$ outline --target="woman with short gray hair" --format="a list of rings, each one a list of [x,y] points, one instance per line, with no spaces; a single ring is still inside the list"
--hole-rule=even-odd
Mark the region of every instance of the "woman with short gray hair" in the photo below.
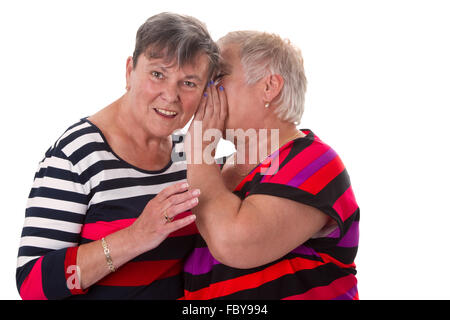
[[[184,293],[181,272],[184,259],[193,248],[194,216],[189,210],[198,204],[198,190],[191,190],[186,182],[186,164],[179,155],[181,138],[171,134],[176,130],[184,127],[196,111],[207,83],[219,62],[218,48],[202,23],[192,17],[169,13],[161,13],[148,19],[137,31],[135,53],[126,60],[126,92],[118,100],[91,116],[83,119],[68,128],[46,153],[38,168],[27,205],[17,263],[16,280],[22,299],[177,299]]]

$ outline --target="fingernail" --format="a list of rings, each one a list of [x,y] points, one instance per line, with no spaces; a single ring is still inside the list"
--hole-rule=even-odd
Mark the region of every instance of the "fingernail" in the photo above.
[[[207,97],[208,95],[205,91],[203,95],[205,97]]]
[[[215,84],[214,83],[214,81],[212,80],[208,83],[211,85]]]
[[[198,203],[198,199],[196,198],[195,198],[191,200],[192,205],[193,204],[197,204]]]
[[[219,89],[221,91],[225,90],[224,89],[223,86],[220,86]]]
[[[192,194],[193,196],[197,196],[201,194],[199,193],[201,193],[199,189],[195,189]]]
[[[188,188],[189,186],[189,184],[188,183],[184,183],[184,185],[183,183],[181,187],[184,188]]]
[[[196,219],[196,215],[193,214],[189,216],[189,219],[194,220]]]

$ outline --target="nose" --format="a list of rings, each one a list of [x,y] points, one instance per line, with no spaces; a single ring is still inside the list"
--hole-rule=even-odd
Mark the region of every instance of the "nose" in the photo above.
[[[162,99],[166,101],[168,103],[175,103],[180,101],[179,93],[177,84],[169,83],[167,83],[163,86],[161,94]]]

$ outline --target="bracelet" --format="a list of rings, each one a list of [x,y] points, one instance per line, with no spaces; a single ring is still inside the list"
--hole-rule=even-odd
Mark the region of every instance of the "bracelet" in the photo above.
[[[106,259],[107,264],[109,269],[111,272],[115,272],[116,270],[116,268],[115,268],[110,255],[110,250],[104,237],[100,240],[102,241],[102,245]]]

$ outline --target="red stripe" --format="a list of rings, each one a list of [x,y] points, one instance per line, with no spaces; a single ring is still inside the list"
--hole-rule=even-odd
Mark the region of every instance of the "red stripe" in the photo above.
[[[115,272],[110,274],[99,282],[96,284],[106,286],[139,286],[148,285],[158,279],[166,278],[180,273],[182,269],[182,265],[181,260],[160,260],[158,261],[152,261],[130,262],[121,267]]]
[[[77,253],[79,246],[75,247],[71,247],[67,249],[64,263],[64,267],[67,287],[73,295],[84,294],[88,292],[88,290],[82,290],[80,281],[76,273],[77,271]]]
[[[130,226],[133,224],[136,219],[134,218],[132,219],[122,219],[108,222],[106,221],[98,221],[94,223],[89,223],[84,225],[81,232],[81,236],[86,239],[93,240],[98,240],[108,235]],[[189,225],[170,234],[168,237],[173,237],[190,235],[199,233],[194,222]],[[176,216],[174,220],[177,220],[193,213],[190,211],[186,211]],[[162,224],[163,222],[162,218],[161,220]]]
[[[333,207],[339,215],[341,217],[342,221],[345,221],[348,217],[352,215],[358,207],[357,203],[356,202],[354,194],[351,185],[344,193],[335,203]]]
[[[297,257],[290,260],[284,260],[261,271],[232,279],[219,282],[212,284],[208,287],[192,292],[185,290],[185,299],[192,300],[197,300],[210,299],[228,295],[237,292],[248,289],[255,288],[288,274],[292,274],[300,270],[313,269],[324,264],[321,262]]]
[[[315,173],[308,179],[304,183],[299,186],[299,188],[305,191],[315,195],[320,191],[330,182],[345,169],[345,168],[339,156],[336,156],[334,160],[331,161]]]
[[[342,278],[335,280],[326,286],[322,286],[313,288],[302,294],[292,296],[282,299],[285,300],[327,300],[332,299],[338,297],[353,288],[356,284],[356,279],[353,275],[349,275]]]
[[[322,144],[313,144],[298,154],[292,159],[275,175],[271,179],[264,181],[273,183],[286,184],[294,178],[297,174],[331,148],[327,146]]]
[[[48,300],[44,293],[42,283],[42,263],[43,257],[40,257],[34,265],[31,271],[28,275],[20,288],[20,295],[22,299],[27,300]]]
[[[332,263],[340,267],[345,269],[348,268],[356,268],[356,266],[354,262],[353,262],[349,264],[345,264],[327,254],[323,253],[318,253],[324,262],[325,263]]]

